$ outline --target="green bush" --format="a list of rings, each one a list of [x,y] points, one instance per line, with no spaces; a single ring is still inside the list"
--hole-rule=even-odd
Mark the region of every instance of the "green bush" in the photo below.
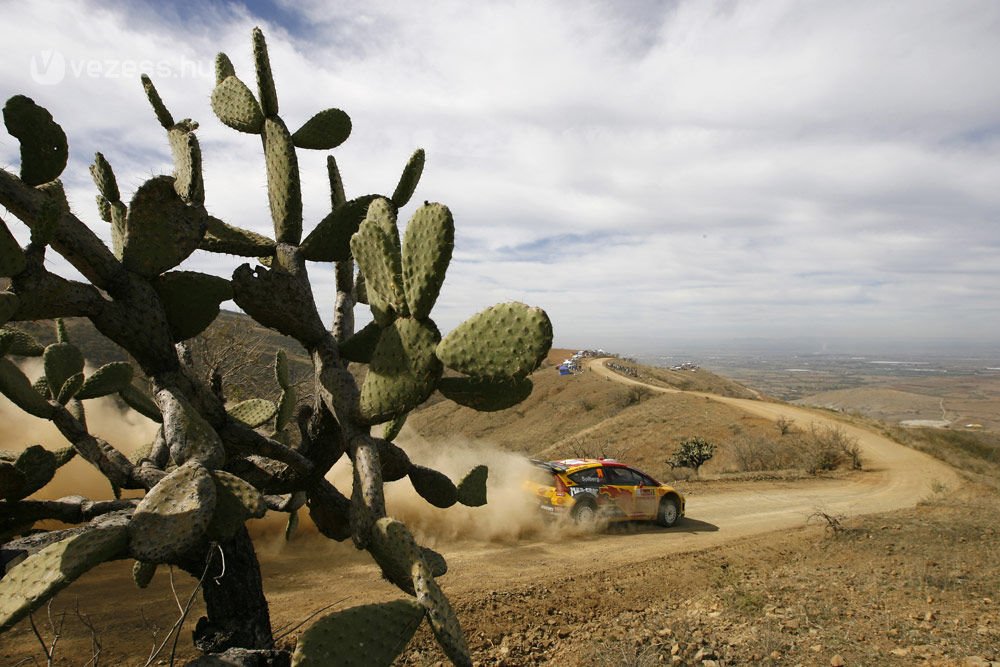
[[[684,439],[667,462],[672,467],[685,467],[694,469],[697,474],[701,466],[714,457],[716,445],[700,437]]]

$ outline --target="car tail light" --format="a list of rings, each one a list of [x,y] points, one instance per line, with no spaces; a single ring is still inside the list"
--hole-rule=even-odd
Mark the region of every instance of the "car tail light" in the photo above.
[[[559,476],[554,476],[555,484],[555,495],[559,497],[565,496],[568,492],[568,488]]]

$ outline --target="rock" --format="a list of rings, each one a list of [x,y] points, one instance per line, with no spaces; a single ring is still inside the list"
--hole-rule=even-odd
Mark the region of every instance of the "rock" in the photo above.
[[[831,667],[842,667],[846,664],[843,657],[836,653],[830,660]]]

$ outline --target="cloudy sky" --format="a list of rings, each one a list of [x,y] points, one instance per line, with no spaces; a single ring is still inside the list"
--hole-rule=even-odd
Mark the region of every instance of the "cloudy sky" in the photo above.
[[[49,109],[70,137],[71,160],[63,177],[76,213],[108,239],[108,227],[97,218],[87,166],[98,149],[112,162],[124,192],[171,168],[166,140],[142,94],[138,72],[150,72],[173,115],[200,121],[208,208],[231,223],[270,234],[260,142],[223,126],[209,110],[214,54],[225,51],[252,87],[249,30],[259,24],[267,35],[283,116],[293,130],[319,110],[335,106],[351,114],[355,128],[347,143],[335,150],[349,196],[392,191],[402,167],[416,146],[427,150],[427,166],[415,199],[446,202],[457,220],[456,251],[435,316],[444,331],[493,302],[519,300],[546,308],[555,323],[557,345],[653,349],[685,341],[751,337],[880,340],[948,339],[997,343],[1000,306],[1000,4],[992,0],[810,2],[706,0],[337,2],[276,0],[226,3],[2,2],[0,86],[4,98],[21,92]],[[307,230],[329,211],[324,152],[300,151]],[[239,262],[197,252],[183,267],[227,276]],[[333,303],[332,268],[313,264],[310,274],[325,313]],[[16,140],[0,132],[0,164],[17,168]],[[23,228],[6,212],[3,217],[22,240]]]

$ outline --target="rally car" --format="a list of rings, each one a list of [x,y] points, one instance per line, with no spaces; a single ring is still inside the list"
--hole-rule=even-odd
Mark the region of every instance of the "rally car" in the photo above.
[[[685,500],[683,495],[669,485],[662,484],[643,472],[612,459],[571,459],[548,462],[533,460],[534,476],[524,484],[527,490],[535,496],[540,510],[550,515],[570,517],[578,523],[592,523],[598,519],[613,521],[627,521],[650,520],[666,527],[673,526],[685,512]]]

